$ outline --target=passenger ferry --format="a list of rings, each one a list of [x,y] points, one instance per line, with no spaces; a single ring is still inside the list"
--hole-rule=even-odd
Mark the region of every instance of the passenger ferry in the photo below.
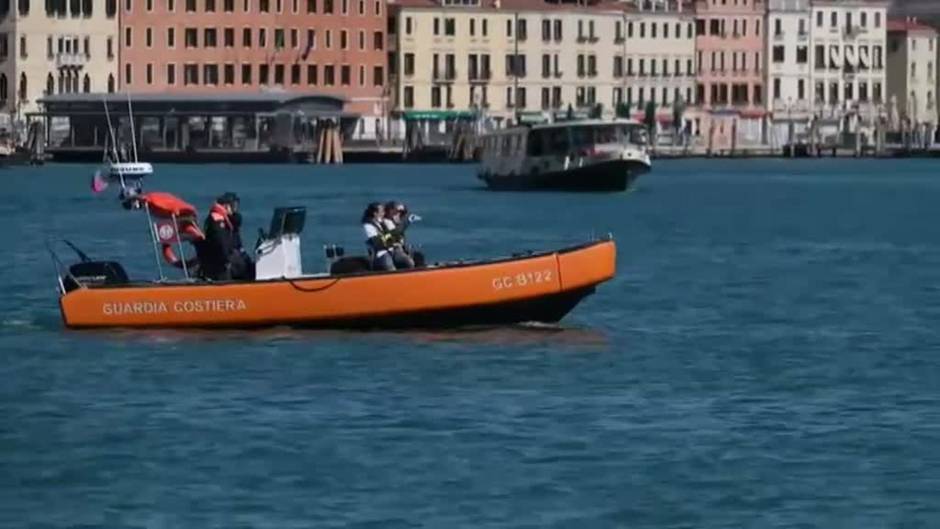
[[[491,189],[508,190],[543,189],[581,191],[625,191],[637,177],[652,169],[647,149],[647,133],[642,124],[633,120],[581,120],[529,126],[519,126],[498,131],[482,136],[481,163],[478,175]]]

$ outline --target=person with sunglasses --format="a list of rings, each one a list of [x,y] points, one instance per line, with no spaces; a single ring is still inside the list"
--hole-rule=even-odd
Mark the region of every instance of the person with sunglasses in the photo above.
[[[406,269],[415,268],[415,260],[409,255],[405,241],[405,232],[411,222],[421,219],[414,214],[408,214],[407,209],[401,202],[391,201],[385,204],[385,212],[383,220],[383,225],[387,234],[389,235],[391,246],[389,251],[392,257],[394,264],[397,269]]]

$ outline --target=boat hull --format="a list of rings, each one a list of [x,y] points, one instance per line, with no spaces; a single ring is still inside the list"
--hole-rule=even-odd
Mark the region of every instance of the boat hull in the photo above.
[[[490,188],[496,190],[547,190],[603,192],[615,192],[627,190],[639,176],[649,171],[649,165],[637,160],[608,160],[566,170],[499,175],[493,174],[480,176]]]
[[[479,263],[457,263],[423,269],[344,276],[313,276],[289,280],[219,283],[148,283],[75,289],[59,298],[64,324],[71,328],[130,327],[197,328],[244,328],[282,325],[323,328],[402,328],[447,327],[535,322],[554,323],[560,320],[598,285],[614,276],[616,251],[613,241],[602,241],[557,251]]]

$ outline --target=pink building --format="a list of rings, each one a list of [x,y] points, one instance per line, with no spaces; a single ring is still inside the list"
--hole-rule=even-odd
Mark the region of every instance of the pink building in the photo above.
[[[346,110],[363,116],[356,128],[356,137],[369,137],[386,128],[387,100],[386,0],[120,0],[119,89],[140,93],[226,93],[233,94],[256,93],[263,90],[281,90],[302,95],[310,93],[341,96],[347,100]]]
[[[699,105],[699,135],[716,150],[726,150],[733,145],[732,134],[736,133],[736,145],[762,143],[764,136],[765,100],[766,96],[764,81],[764,20],[765,4],[763,0],[697,0],[696,37],[697,71],[696,101]]]

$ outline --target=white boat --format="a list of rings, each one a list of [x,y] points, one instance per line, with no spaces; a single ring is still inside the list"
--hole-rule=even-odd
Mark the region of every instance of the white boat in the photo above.
[[[125,143],[120,149],[111,119],[107,101],[103,101],[108,128],[108,135],[104,151],[102,167],[96,172],[92,182],[92,188],[96,193],[105,189],[109,182],[118,182],[123,190],[132,195],[140,190],[140,181],[145,177],[152,175],[154,171],[151,163],[139,161],[136,143],[136,134],[130,98],[128,93],[128,117],[130,121],[131,144],[129,149]]]
[[[622,191],[627,189],[637,177],[651,170],[651,161],[646,147],[647,139],[645,127],[635,120],[595,120],[566,121],[540,125],[512,127],[482,136],[481,162],[478,177],[491,188],[506,190],[545,189],[579,191]]]

